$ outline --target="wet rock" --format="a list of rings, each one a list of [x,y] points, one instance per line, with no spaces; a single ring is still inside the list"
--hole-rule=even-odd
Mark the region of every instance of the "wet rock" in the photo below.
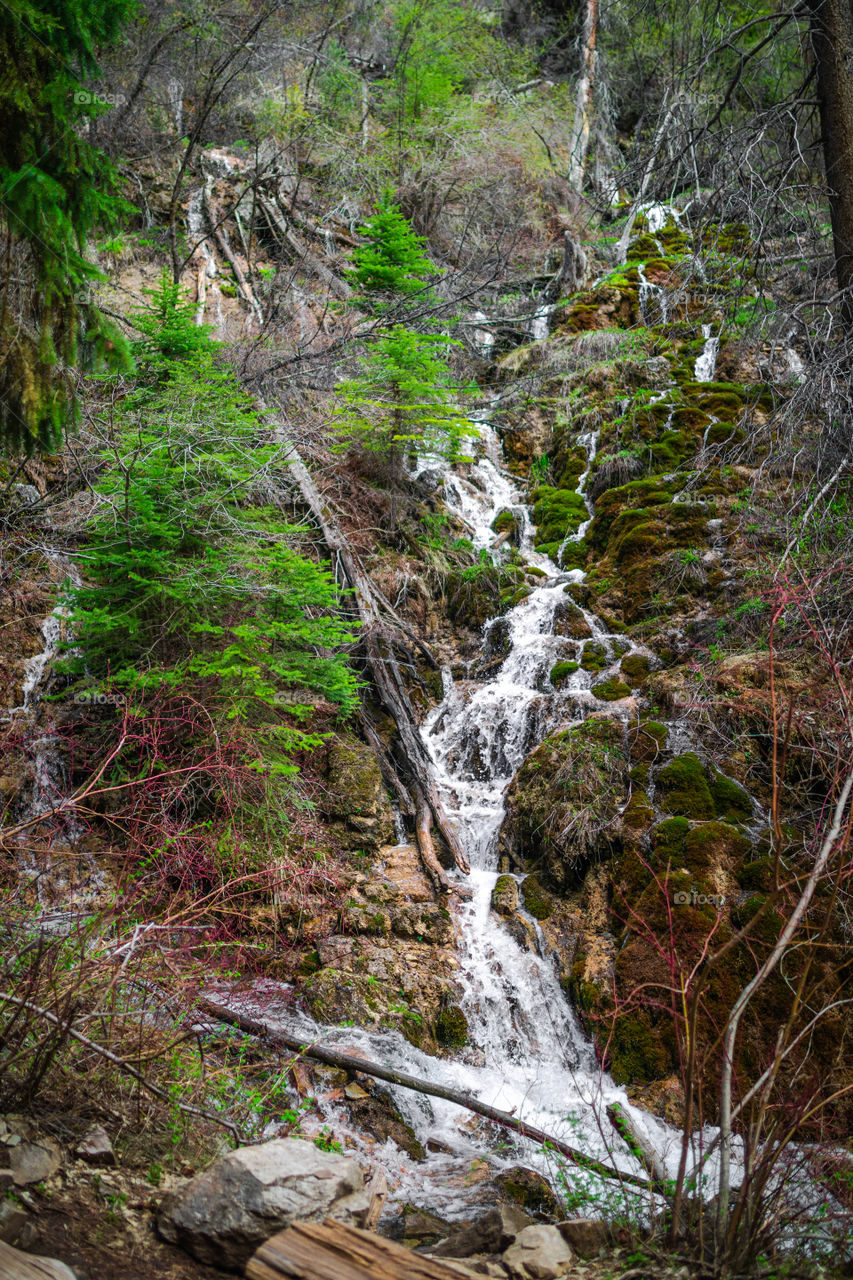
[[[458,1048],[464,1046],[468,1039],[468,1024],[463,1010],[457,1005],[452,1005],[440,1011],[436,1019],[435,1033],[438,1043],[445,1048]]]
[[[467,1258],[477,1254],[500,1254],[513,1243],[521,1231],[531,1224],[531,1218],[517,1205],[502,1205],[490,1211],[470,1226],[453,1234],[430,1251],[433,1256],[451,1258]]]
[[[537,920],[541,921],[546,919],[551,915],[554,908],[554,901],[544,888],[537,873],[533,873],[522,880],[521,893],[525,910]]]
[[[555,1280],[566,1275],[574,1259],[573,1251],[557,1227],[543,1224],[534,1224],[524,1229],[503,1256],[503,1261],[512,1276],[522,1280]]]
[[[323,1152],[311,1143],[290,1137],[232,1151],[167,1199],[161,1208],[156,1222],[161,1236],[171,1243],[181,1245],[200,1261],[231,1270],[240,1270],[259,1244],[295,1220],[316,1220],[343,1212],[346,1220],[358,1219],[358,1205],[351,1199],[363,1188],[363,1175],[357,1163],[333,1152]]]
[[[554,613],[554,634],[577,640],[586,640],[592,637],[592,629],[578,605],[567,601],[558,605]]]
[[[492,891],[491,902],[492,907],[500,916],[509,916],[517,910],[519,903],[519,889],[516,881],[511,875],[500,875],[496,881]]]
[[[402,1208],[402,1243],[415,1247],[419,1245],[432,1245],[449,1236],[452,1229],[450,1223],[429,1211],[407,1203]]]
[[[545,1178],[535,1171],[521,1166],[515,1166],[498,1174],[494,1179],[494,1184],[504,1198],[531,1212],[558,1216],[560,1212],[560,1205],[552,1188]]]
[[[350,1103],[349,1112],[351,1120],[360,1131],[367,1133],[377,1142],[391,1140],[416,1161],[423,1161],[427,1154],[411,1126],[405,1122],[388,1094],[374,1085],[369,1092],[353,1081],[344,1086],[344,1093]]]
[[[86,1134],[74,1151],[74,1155],[92,1165],[106,1166],[115,1164],[116,1160],[110,1139],[104,1128],[99,1125],[95,1125]]]

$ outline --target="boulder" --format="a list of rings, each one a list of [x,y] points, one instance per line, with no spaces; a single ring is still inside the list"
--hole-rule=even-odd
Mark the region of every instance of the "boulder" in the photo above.
[[[99,1125],[94,1125],[89,1129],[75,1149],[74,1153],[76,1157],[90,1164],[99,1166],[116,1165],[116,1160],[110,1139],[104,1128]]]
[[[503,1262],[511,1276],[520,1280],[555,1280],[566,1275],[574,1259],[574,1253],[557,1227],[543,1224],[534,1224],[521,1231],[514,1242],[503,1255]]]
[[[358,1164],[336,1153],[322,1151],[311,1143],[290,1137],[232,1151],[167,1199],[158,1213],[157,1226],[163,1239],[188,1249],[199,1261],[239,1272],[258,1245],[296,1220],[315,1220],[330,1216],[353,1223],[367,1207],[366,1198],[356,1194],[363,1189],[363,1176]]]
[[[596,1258],[603,1248],[607,1248],[612,1242],[612,1231],[610,1225],[602,1219],[577,1219],[558,1223],[558,1228],[566,1242],[580,1258]]]
[[[9,1146],[9,1165],[12,1171],[14,1184],[19,1187],[42,1182],[49,1178],[59,1169],[62,1157],[58,1145],[50,1139],[41,1139],[37,1141],[23,1141]]]
[[[470,1226],[453,1234],[430,1250],[431,1255],[446,1258],[468,1258],[480,1254],[494,1254],[501,1253],[512,1244],[521,1231],[531,1224],[531,1220],[521,1208],[513,1205],[503,1205],[491,1210]]]

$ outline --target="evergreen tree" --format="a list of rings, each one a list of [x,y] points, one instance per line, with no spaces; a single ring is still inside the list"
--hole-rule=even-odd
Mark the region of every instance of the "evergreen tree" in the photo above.
[[[145,336],[138,348],[138,380],[121,402],[118,421],[109,426],[102,456],[106,465],[97,487],[103,501],[84,557],[87,583],[72,592],[74,647],[65,662],[72,674],[109,675],[115,684],[140,689],[200,680],[226,698],[233,714],[276,721],[281,736],[283,690],[312,690],[347,709],[354,704],[356,681],[339,649],[354,638],[338,615],[337,589],[327,569],[301,555],[292,545],[295,531],[265,496],[281,488],[286,464],[234,375],[216,364],[217,346],[206,329],[194,326],[191,305],[182,300],[175,285],[165,277],[138,323]],[[298,697],[286,705],[289,749],[312,743],[291,721],[301,708]]]
[[[102,109],[82,81],[96,75],[95,47],[115,38],[135,0],[52,0],[36,5],[24,0],[9,0],[0,7],[0,56],[4,69],[0,93],[0,233],[3,265],[0,277],[0,447],[13,451],[55,447],[75,409],[72,374],[75,364],[127,363],[127,347],[118,329],[89,301],[89,288],[101,275],[85,255],[86,238],[97,226],[112,226],[129,207],[117,198],[115,171],[102,154],[86,142],[81,125]]]
[[[387,192],[380,201],[375,214],[359,230],[365,241],[353,251],[351,278],[355,287],[364,295],[359,300],[377,306],[387,304],[396,298],[422,294],[428,301],[431,297],[427,279],[438,274],[438,270],[423,253],[425,239],[415,234],[406,218]]]

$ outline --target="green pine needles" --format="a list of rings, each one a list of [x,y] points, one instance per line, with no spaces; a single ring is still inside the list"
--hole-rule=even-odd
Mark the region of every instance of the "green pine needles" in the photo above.
[[[85,253],[86,240],[96,227],[114,227],[132,207],[117,197],[117,173],[102,154],[85,141],[81,125],[102,110],[96,95],[85,90],[81,77],[97,75],[93,48],[114,39],[133,6],[132,0],[54,0],[48,5],[12,0],[0,6],[0,56],[4,69],[0,93],[0,235],[3,265],[0,272],[0,451],[29,452],[54,449],[77,414],[73,375],[74,367],[128,367],[128,349],[120,330],[91,302],[90,289],[102,275]]]
[[[353,285],[361,294],[359,301],[379,310],[402,297],[422,295],[425,302],[433,301],[427,278],[440,273],[423,252],[425,239],[416,235],[405,217],[386,191],[378,205],[376,213],[359,230],[365,241],[354,250],[350,275]]]
[[[428,278],[440,274],[423,253],[424,239],[416,235],[387,192],[380,202],[375,216],[361,229],[366,241],[354,251],[351,279],[363,291],[357,302],[386,317],[386,324],[367,351],[358,375],[338,384],[334,428],[345,446],[386,457],[392,488],[403,479],[403,461],[407,453],[443,457],[452,462],[464,460],[463,443],[478,432],[456,403],[460,388],[455,384],[447,358],[451,342],[447,337],[421,332],[400,323],[390,323],[395,310],[416,296],[431,305],[435,300]]]
[[[284,517],[286,462],[233,374],[217,363],[217,344],[192,321],[192,309],[165,275],[138,324],[145,337],[138,345],[138,377],[122,396],[110,396],[101,416],[103,469],[97,487],[100,503],[85,556],[79,557],[87,582],[71,592],[73,645],[65,664],[72,674],[111,678],[112,684],[134,690],[201,684],[233,716],[276,726],[277,740],[291,751],[317,742],[298,727],[316,693],[346,711],[356,705],[357,681],[341,650],[355,637],[340,615],[338,591],[327,569],[301,554],[295,545],[298,532]]]

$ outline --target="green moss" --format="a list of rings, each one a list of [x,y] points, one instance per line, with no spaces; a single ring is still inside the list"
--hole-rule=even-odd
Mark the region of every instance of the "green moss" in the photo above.
[[[587,672],[595,672],[603,669],[607,664],[607,655],[605,647],[601,642],[588,641],[584,646],[580,662],[581,667]]]
[[[551,668],[550,675],[550,680],[555,688],[561,688],[565,683],[569,676],[579,669],[579,663],[575,661],[559,661]]]
[[[709,821],[693,828],[686,835],[684,841],[684,857],[687,868],[698,875],[713,867],[739,864],[752,848],[748,838],[736,828],[728,824],[715,821]]]
[[[525,877],[521,884],[521,896],[525,909],[537,920],[547,919],[552,913],[554,908],[553,900],[544,888],[537,874],[534,873]]]
[[[600,700],[611,702],[627,697],[631,694],[631,687],[614,677],[610,677],[609,679],[592,687],[591,691],[594,696]]]
[[[668,736],[667,726],[653,720],[644,720],[633,730],[630,749],[632,759],[643,762],[653,761],[662,753],[665,748]]]
[[[717,771],[713,777],[711,784],[711,791],[718,816],[723,818],[730,822],[748,822],[752,816],[752,805],[749,797],[745,790],[736,783]]]
[[[683,753],[659,771],[656,782],[657,794],[661,808],[666,812],[700,820],[708,820],[715,816],[716,808],[701,760],[693,753]]]
[[[517,883],[511,875],[500,875],[496,881],[492,891],[491,902],[492,908],[501,916],[511,915],[517,908],[519,895]]]
[[[581,522],[587,518],[586,507],[582,497],[573,491],[542,485],[536,488],[532,494],[533,508],[533,519],[536,526],[536,546],[554,542],[561,542],[570,534],[576,531]]]
[[[623,825],[630,831],[637,832],[647,829],[654,821],[654,811],[645,792],[637,789],[633,794],[629,803],[623,811],[622,818]]]
[[[663,1042],[659,1031],[636,1015],[628,1014],[617,1018],[613,1031],[610,1053],[610,1072],[615,1083],[620,1084],[652,1081],[665,1078],[672,1070],[670,1054]]]
[[[623,657],[621,663],[621,671],[626,680],[633,685],[641,684],[648,678],[650,667],[650,662],[647,656],[637,653],[630,653]]]
[[[770,893],[774,888],[774,870],[772,861],[766,857],[744,863],[737,874],[738,883],[743,890]]]
[[[508,531],[515,533],[518,528],[518,518],[512,511],[505,509],[498,513],[491,525],[492,529],[497,535]]]
[[[435,1028],[436,1041],[445,1048],[458,1048],[464,1046],[468,1040],[469,1031],[466,1017],[459,1005],[451,1005],[440,1011],[436,1019]]]

